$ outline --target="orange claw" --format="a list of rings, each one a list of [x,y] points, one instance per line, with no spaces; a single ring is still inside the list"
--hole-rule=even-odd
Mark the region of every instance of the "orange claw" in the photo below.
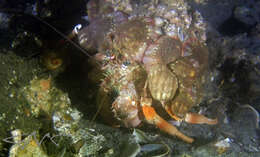
[[[203,124],[214,125],[218,123],[217,117],[216,119],[212,119],[208,118],[203,115],[198,114],[194,113],[187,113],[185,117],[185,121],[192,124]]]
[[[177,128],[170,124],[162,118],[157,114],[153,107],[151,107],[151,102],[152,100],[148,98],[141,98],[141,102],[143,113],[145,117],[148,122],[148,123],[153,124],[160,128],[162,130],[166,132],[171,135],[176,136],[180,138],[186,142],[191,143],[194,141],[193,139],[185,135],[179,131],[178,130]]]

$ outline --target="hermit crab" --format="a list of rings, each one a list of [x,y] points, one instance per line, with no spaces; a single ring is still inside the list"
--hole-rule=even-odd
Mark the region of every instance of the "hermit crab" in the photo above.
[[[176,120],[191,123],[200,124],[204,123],[212,125],[217,124],[217,119],[210,119],[202,115],[189,112],[191,107],[201,102],[204,94],[203,87],[207,81],[208,63],[208,52],[204,43],[205,39],[204,27],[198,12],[189,12],[188,7],[182,2],[169,6],[151,1],[150,8],[136,9],[129,3],[119,3],[114,4],[114,1],[92,0],[88,5],[90,25],[76,32],[79,44],[85,49],[97,52],[94,58],[100,67],[100,71],[104,74],[97,98],[97,102],[99,106],[108,106],[108,109],[102,110],[112,110],[115,117],[119,120],[127,127],[137,127],[143,118],[149,123],[154,125],[171,135],[176,136],[189,143],[193,142],[192,138],[185,135],[157,114],[153,106],[156,104],[160,104],[170,116]],[[128,8],[125,13],[119,8]]]

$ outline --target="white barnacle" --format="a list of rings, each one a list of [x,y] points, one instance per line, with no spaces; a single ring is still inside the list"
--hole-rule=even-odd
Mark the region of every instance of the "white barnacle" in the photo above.
[[[172,37],[173,37],[177,35],[176,32],[177,34],[176,25],[174,24],[170,24],[165,28],[165,32],[167,36]]]
[[[156,17],[154,18],[155,24],[157,27],[160,27],[164,25],[164,19],[160,17]]]

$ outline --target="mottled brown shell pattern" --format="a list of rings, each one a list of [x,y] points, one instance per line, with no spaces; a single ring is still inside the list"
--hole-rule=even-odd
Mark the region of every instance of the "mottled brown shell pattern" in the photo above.
[[[204,46],[200,45],[193,45],[192,51],[192,55],[190,56],[181,58],[170,64],[169,65],[170,70],[177,75],[179,82],[179,87],[175,97],[174,98],[168,105],[170,105],[171,111],[175,114],[181,117],[190,110],[191,107],[201,102],[202,99],[204,95],[203,94],[204,85],[206,81],[206,73],[208,70],[208,53]]]
[[[136,20],[131,20],[116,27],[115,31],[115,35],[114,43],[115,43],[114,47],[118,50],[120,51],[120,53],[128,59],[133,60],[140,60],[145,50],[147,41],[147,34],[148,32],[146,27],[146,23],[140,19],[134,19]]]
[[[150,92],[153,98],[157,100],[162,102],[166,102],[172,100],[178,88],[178,80],[177,78],[166,66],[161,64],[157,64],[152,66],[149,73],[148,74],[148,84]]]

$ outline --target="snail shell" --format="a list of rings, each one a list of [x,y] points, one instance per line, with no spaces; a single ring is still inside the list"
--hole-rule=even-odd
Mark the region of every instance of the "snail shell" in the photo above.
[[[167,66],[162,64],[159,64],[151,66],[148,75],[148,84],[150,92],[153,98],[161,102],[166,102],[172,100],[178,88],[178,80],[175,74],[170,71],[167,67]]]

